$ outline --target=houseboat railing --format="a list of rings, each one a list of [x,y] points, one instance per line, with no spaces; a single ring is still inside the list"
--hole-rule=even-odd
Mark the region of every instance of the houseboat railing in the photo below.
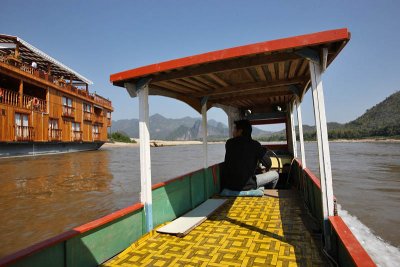
[[[112,104],[110,100],[106,99],[105,98],[94,93],[95,94],[89,94],[93,97],[94,101],[100,104],[102,104],[108,106],[112,106]]]
[[[36,76],[38,75],[35,75],[37,70],[32,67],[29,66],[25,64],[21,64],[21,65],[20,69],[23,70],[23,71],[31,74]]]
[[[73,131],[73,136],[72,134],[73,140],[74,141],[82,141],[82,139],[83,131]]]
[[[1,88],[0,89],[0,103],[9,105],[18,106],[19,104],[19,94],[20,93],[9,90]]]
[[[39,98],[27,95],[23,95],[23,107],[30,110],[38,111],[42,112],[46,112],[47,106],[47,101]]]
[[[48,137],[50,141],[61,141],[62,137],[62,129],[54,129],[50,128],[49,131],[49,135]]]
[[[60,87],[65,90],[75,93],[84,97],[90,99],[99,104],[111,107],[112,105],[111,101],[100,96],[96,94],[90,94],[84,89],[80,89],[70,84],[67,84],[62,78],[58,78],[51,75],[41,70],[34,68],[18,59],[14,56],[0,56],[0,61],[6,64],[17,68],[33,76],[43,79],[52,83]]]
[[[21,126],[15,125],[15,137],[16,141],[33,141],[34,137],[34,127],[26,126]]]
[[[103,116],[99,115],[95,115],[94,117],[94,121],[98,123],[103,124]]]
[[[75,115],[75,108],[69,106],[63,105],[62,108],[62,116],[70,117],[74,117]]]

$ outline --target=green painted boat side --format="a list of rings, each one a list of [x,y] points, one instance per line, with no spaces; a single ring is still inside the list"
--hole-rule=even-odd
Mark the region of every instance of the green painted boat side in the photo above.
[[[0,266],[14,266],[21,267],[25,266],[34,267],[61,266],[59,267],[70,266],[96,266],[118,253],[127,247],[142,236],[144,231],[142,226],[143,216],[143,209],[141,208],[119,218],[100,226],[86,232],[80,233],[76,231],[78,234],[65,240],[61,239],[58,243],[51,245],[46,244],[46,240],[38,246],[37,244],[33,252],[23,254],[18,252],[12,257],[7,257],[0,261]]]
[[[123,250],[143,235],[142,220],[143,222],[143,211],[141,210],[108,224],[66,241],[66,266],[95,266],[109,259],[113,255]]]
[[[155,185],[156,189],[153,189],[153,218],[154,226],[157,226],[180,216],[201,204],[202,203],[219,191],[219,169],[217,165],[215,165],[206,169],[202,169],[197,171],[183,176],[178,179],[174,179],[173,182],[165,184],[161,187]]]
[[[33,267],[62,266],[66,266],[64,261],[65,257],[65,242],[62,242],[47,248],[37,253],[28,256],[10,265],[6,264],[4,266],[23,267]],[[0,266],[3,266],[1,263]]]
[[[354,236],[351,231],[343,221],[340,216],[336,215],[329,218],[329,222],[331,227],[331,232],[330,237],[332,244],[332,248],[329,254],[338,262],[339,266],[376,266],[370,257]],[[308,169],[303,170],[300,161],[296,160],[294,162],[294,170],[291,175],[292,184],[299,190],[308,209],[314,219],[318,222],[319,228],[321,230],[323,226],[323,218],[321,192],[319,179]],[[339,224],[334,224],[334,221],[339,221]],[[344,244],[346,240],[348,244]]]

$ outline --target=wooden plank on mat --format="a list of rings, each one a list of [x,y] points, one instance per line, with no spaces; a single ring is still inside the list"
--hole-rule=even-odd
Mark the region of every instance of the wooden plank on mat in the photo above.
[[[189,212],[166,225],[156,230],[159,233],[164,233],[168,234],[177,235],[178,237],[182,237],[188,234],[192,230],[206,220],[208,216],[214,212],[217,209],[227,201],[226,199],[209,199]]]

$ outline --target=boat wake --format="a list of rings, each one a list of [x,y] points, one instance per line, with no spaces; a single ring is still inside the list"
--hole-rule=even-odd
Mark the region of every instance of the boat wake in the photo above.
[[[349,227],[353,233],[377,265],[382,267],[391,266],[400,262],[400,249],[388,243],[380,237],[374,234],[371,229],[366,226],[354,216],[350,214],[339,205],[338,206],[338,213]]]

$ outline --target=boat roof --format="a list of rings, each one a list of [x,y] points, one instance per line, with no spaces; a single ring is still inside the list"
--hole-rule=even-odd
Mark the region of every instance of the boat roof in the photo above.
[[[140,67],[113,74],[110,76],[110,80],[114,85],[128,88],[130,83],[136,84],[149,83],[149,95],[158,95],[170,97],[181,100],[200,112],[202,100],[208,99],[207,107],[223,105],[245,110],[249,109],[257,113],[275,111],[277,106],[284,106],[292,101],[294,97],[298,96],[302,97],[307,90],[311,79],[308,64],[309,60],[319,62],[324,68],[328,67],[350,39],[350,33],[347,28],[337,29],[241,46],[196,55]]]
[[[47,70],[49,65],[52,74],[56,76],[63,76],[68,79],[72,76],[72,80],[82,82],[90,85],[94,83],[82,75],[63,64],[32,45],[20,38],[16,36],[12,36],[3,34],[0,34],[0,51],[4,51],[8,49],[15,48],[15,46],[18,42],[19,52],[22,60],[28,62],[36,62],[39,68],[42,69]]]

